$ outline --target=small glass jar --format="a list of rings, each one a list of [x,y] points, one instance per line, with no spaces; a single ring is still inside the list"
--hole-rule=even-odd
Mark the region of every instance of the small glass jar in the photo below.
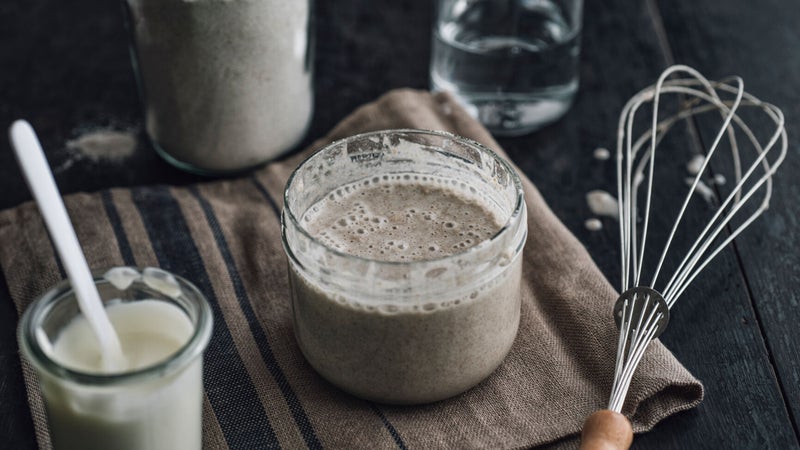
[[[430,70],[431,90],[452,92],[465,108],[495,135],[512,136],[527,134],[561,118],[571,106],[578,90],[579,80],[579,61],[583,8],[583,0],[438,0],[436,16],[434,20]]]
[[[202,355],[210,339],[213,321],[209,304],[201,292],[186,280],[157,269],[144,269],[144,276],[135,268],[120,268],[129,276],[121,283],[111,277],[95,276],[95,283],[105,306],[155,300],[174,306],[178,314],[185,314],[193,329],[186,343],[165,360],[143,368],[111,374],[76,369],[72,364],[66,366],[55,354],[55,344],[61,334],[80,314],[75,295],[68,281],[61,282],[31,304],[22,317],[18,331],[20,347],[24,356],[36,369],[47,414],[51,440],[55,449],[109,449],[113,448],[182,449],[197,449],[202,447]],[[161,327],[158,333],[171,333],[162,323],[137,320],[135,326],[145,328]]]
[[[300,349],[314,369],[336,386],[362,398],[389,404],[421,404],[445,399],[473,387],[493,372],[506,356],[516,336],[520,315],[521,254],[527,233],[526,212],[521,183],[513,168],[490,150],[477,143],[448,133],[416,130],[391,130],[363,134],[335,142],[305,160],[293,173],[286,186],[282,219],[282,239],[289,263],[294,331]],[[443,256],[404,262],[356,256],[326,243],[306,229],[304,215],[322,199],[356,184],[376,183],[392,177],[413,180],[430,180],[459,189],[498,212],[503,224],[494,235],[472,247],[456,250]],[[399,211],[381,211],[389,217]]]
[[[184,170],[207,175],[219,175],[243,171],[278,157],[299,143],[309,126],[313,108],[313,41],[312,2],[308,0],[270,0],[244,1],[124,0],[131,40],[131,55],[145,114],[146,130],[155,148],[167,161]]]

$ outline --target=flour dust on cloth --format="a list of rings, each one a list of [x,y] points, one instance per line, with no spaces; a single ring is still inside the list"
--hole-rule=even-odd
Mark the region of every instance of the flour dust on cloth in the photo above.
[[[610,313],[617,295],[580,244],[557,219],[529,180],[523,179],[529,216],[522,291],[522,317],[518,336],[507,359],[487,380],[460,396],[434,404],[412,407],[393,407],[365,402],[340,391],[319,377],[305,361],[293,337],[286,260],[281,246],[279,217],[283,187],[292,170],[308,153],[336,139],[367,131],[395,128],[416,128],[449,131],[483,143],[502,154],[492,137],[447,95],[397,89],[360,108],[305,151],[286,160],[270,164],[249,177],[181,187],[153,186],[68,195],[65,201],[92,269],[121,265],[158,266],[193,281],[210,300],[215,318],[214,331],[205,356],[204,441],[206,448],[522,448],[546,444],[573,446],[585,417],[606,404],[613,375],[617,332]],[[35,205],[28,203],[0,213],[0,262],[18,313],[64,276]],[[646,431],[664,417],[699,404],[703,388],[658,340],[651,345],[634,378],[625,409],[637,431]],[[45,412],[32,368],[22,363],[38,440],[42,448],[50,447]]]

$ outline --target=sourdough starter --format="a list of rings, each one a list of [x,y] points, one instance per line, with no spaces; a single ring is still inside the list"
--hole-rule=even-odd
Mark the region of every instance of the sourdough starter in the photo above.
[[[463,392],[487,377],[502,361],[513,343],[519,324],[521,259],[510,250],[513,257],[504,261],[496,277],[482,281],[466,280],[460,285],[444,285],[434,296],[413,296],[414,286],[409,287],[411,294],[370,296],[359,293],[336,290],[324,285],[295,264],[290,264],[296,335],[301,349],[312,366],[330,382],[360,397],[384,403],[411,404],[437,401]],[[406,175],[390,175],[361,181],[339,188],[308,209],[301,219],[302,226],[319,241],[339,252],[362,258],[402,264],[438,260],[438,268],[430,271],[427,283],[437,283],[444,272],[458,270],[455,261],[448,257],[465,252],[495,235],[505,221],[478,192],[452,180]]]
[[[145,101],[147,131],[162,152],[185,168],[208,172],[229,172],[248,168],[280,155],[298,143],[306,131],[312,112],[311,58],[308,29],[309,9],[308,0],[127,0],[138,65],[139,77]]]

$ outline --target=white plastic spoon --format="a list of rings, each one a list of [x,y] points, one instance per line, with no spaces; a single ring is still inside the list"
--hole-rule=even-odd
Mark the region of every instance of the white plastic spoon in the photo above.
[[[125,366],[125,361],[118,336],[111,323],[104,308],[90,271],[39,141],[32,127],[26,120],[16,120],[9,129],[10,139],[20,166],[45,222],[77,298],[79,306],[99,342],[104,369],[110,372],[122,370]]]

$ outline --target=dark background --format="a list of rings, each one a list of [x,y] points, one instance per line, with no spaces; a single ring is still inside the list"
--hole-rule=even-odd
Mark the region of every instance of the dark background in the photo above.
[[[604,218],[604,230],[589,232],[582,223],[591,216],[584,194],[591,189],[617,190],[614,164],[592,159],[595,147],[614,148],[618,115],[627,98],[654,81],[665,67],[675,62],[692,65],[713,80],[734,74],[742,76],[749,92],[784,109],[791,150],[776,180],[771,209],[708,268],[679,301],[663,340],[685,366],[706,385],[706,398],[699,407],[664,420],[652,432],[636,437],[636,448],[798,448],[798,418],[800,414],[800,359],[797,334],[800,323],[797,218],[800,194],[797,121],[800,116],[800,5],[791,1],[709,0],[586,1],[581,62],[581,88],[575,105],[563,120],[532,135],[499,140],[514,161],[532,179],[561,220],[583,242],[608,278],[618,285],[619,250],[616,222]],[[63,194],[111,187],[159,183],[182,184],[205,180],[176,170],[158,157],[145,139],[119,2],[110,1],[8,0],[0,3],[0,129],[19,117],[29,119],[39,134]],[[314,122],[302,147],[319,137],[353,109],[395,87],[427,88],[433,7],[426,0],[336,0],[317,3],[316,102]],[[34,447],[34,435],[23,384],[14,332],[17,318],[4,281],[0,284],[0,448]],[[134,130],[139,137],[137,151],[124,163],[76,158],[65,143],[95,129]],[[0,208],[8,208],[30,199],[6,140],[0,138]],[[667,144],[676,154],[675,170],[683,170],[684,156],[701,150],[712,139],[714,128],[699,123],[697,131]],[[670,218],[656,213],[653,226],[668,227]]]

